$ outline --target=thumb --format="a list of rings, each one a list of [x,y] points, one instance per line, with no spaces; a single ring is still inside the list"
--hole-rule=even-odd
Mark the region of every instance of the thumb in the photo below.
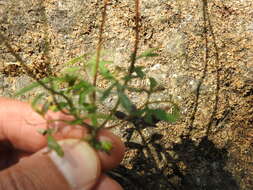
[[[101,168],[99,159],[96,153],[87,143],[72,139],[61,141],[58,143],[61,145],[65,155],[61,158],[53,151],[45,155],[45,149],[38,152],[29,157],[22,159],[19,163],[8,169],[0,172],[0,190],[17,190],[15,189],[24,190],[30,189],[37,190],[53,190],[57,189],[66,190],[79,190],[83,189],[88,190],[92,188],[95,184],[100,175]]]

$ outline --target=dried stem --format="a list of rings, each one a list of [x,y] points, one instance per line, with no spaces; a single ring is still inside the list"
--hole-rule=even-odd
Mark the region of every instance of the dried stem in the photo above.
[[[135,41],[134,48],[133,52],[131,56],[131,63],[129,69],[129,75],[131,75],[133,73],[135,64],[136,62],[136,58],[138,49],[139,41],[139,30],[140,14],[139,10],[140,4],[140,0],[135,0],[135,14],[136,12],[135,19]]]
[[[139,42],[139,31],[140,13],[139,11],[140,7],[140,0],[135,0],[135,40],[133,53],[131,55],[131,60],[127,76],[131,76],[134,70],[135,65],[136,61],[137,54]],[[112,116],[113,116],[119,105],[120,104],[119,99],[118,99],[113,109],[111,110],[109,115],[101,125],[99,128],[100,128],[104,127]],[[127,86],[127,84],[129,81],[131,77],[128,77],[128,79],[126,79],[123,86]]]
[[[168,100],[164,100],[150,101],[144,103],[140,108],[143,108],[148,105],[152,104],[156,104],[169,103],[175,105],[177,104],[170,99]]]
[[[36,76],[32,71],[26,64],[24,60],[17,54],[6,40],[4,36],[0,33],[0,41],[1,39],[0,43],[4,43],[4,44],[8,49],[10,52],[21,65],[29,76],[37,82],[44,88],[53,94],[57,94],[58,95],[63,96],[63,98],[67,100],[68,98],[66,97],[62,94],[50,88],[36,77]]]
[[[97,46],[96,55],[96,61],[94,74],[93,85],[94,86],[96,87],[97,83],[98,71],[100,59],[101,51],[102,46],[103,38],[104,27],[106,19],[106,12],[107,8],[108,0],[104,0],[104,4],[102,14],[102,20],[99,30],[99,37]],[[94,91],[92,95],[92,100],[94,104],[96,101],[96,91]]]
[[[219,100],[220,84],[220,60],[219,51],[216,38],[214,32],[210,18],[210,16],[208,10],[208,2],[207,0],[203,0],[203,2],[206,8],[206,12],[208,24],[212,38],[213,43],[215,51],[215,58],[216,76],[216,82],[215,99],[215,103],[213,109],[213,111],[210,118],[209,122],[207,126],[206,136],[208,136],[210,132],[212,124],[213,124],[213,120],[217,112]]]
[[[208,43],[209,45],[208,35],[207,10],[207,2],[204,0],[203,0],[202,4],[202,10],[204,25],[203,27],[204,31],[204,37],[205,49],[204,62],[204,66],[202,75],[199,82],[197,86],[196,93],[195,105],[194,106],[193,111],[190,118],[189,129],[188,133],[190,134],[192,131],[194,127],[193,126],[195,119],[195,118],[199,104],[199,101],[201,88],[207,73],[208,64],[209,54]]]
[[[6,40],[4,36],[0,33],[0,44],[2,43],[7,47],[10,52],[21,65],[24,69],[28,75],[29,76],[33,79],[40,85],[45,89],[55,98],[55,95],[57,95],[65,99],[67,102],[70,108],[72,109],[74,108],[74,104],[72,100],[70,98],[63,94],[57,91],[56,91],[52,88],[51,88],[44,83],[43,81],[39,80],[29,67],[28,67],[23,59],[17,54]],[[56,100],[54,100],[56,104],[56,105],[59,109],[60,107]],[[75,114],[72,115],[77,119],[79,119],[79,117]],[[83,122],[84,125],[91,126],[87,123]],[[63,113],[68,114],[70,113],[63,112],[65,111],[64,110],[62,110]]]
[[[190,120],[189,131],[189,135],[193,129],[193,125],[199,102],[199,99],[201,86],[206,75],[207,71],[209,55],[208,42],[209,44],[208,35],[208,31],[210,32],[212,39],[215,51],[215,57],[216,77],[216,84],[215,97],[215,101],[211,115],[209,121],[207,125],[206,136],[208,136],[210,132],[212,124],[213,124],[213,120],[217,111],[219,99],[220,83],[220,62],[218,46],[217,47],[216,38],[213,29],[208,10],[208,1],[206,0],[202,0],[202,7],[204,24],[204,28],[205,48],[205,64],[203,74],[197,87],[197,92],[195,104],[193,112]]]

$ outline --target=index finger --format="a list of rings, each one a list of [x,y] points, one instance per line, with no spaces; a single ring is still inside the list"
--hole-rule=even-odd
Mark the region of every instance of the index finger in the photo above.
[[[39,129],[47,129],[47,121],[41,116],[33,110],[29,104],[15,100],[11,99],[4,98],[0,98],[0,141],[8,141],[16,148],[22,150],[26,152],[35,152],[46,146],[47,142],[45,137],[38,132]],[[116,136],[106,130],[101,130],[98,136],[98,139],[104,141],[110,141],[113,145],[113,149],[111,150],[109,155],[98,150],[98,154],[102,163],[102,166],[104,170],[110,169],[116,166],[123,159],[124,153],[125,148],[121,140]],[[61,127],[59,131],[55,136],[58,140],[62,139],[71,138],[81,138],[87,134],[87,129],[82,127],[65,125],[61,122],[58,122],[58,126]],[[60,112],[49,112],[46,117],[53,120],[61,119],[65,120],[69,120],[71,118]]]
[[[33,110],[29,104],[19,101],[11,99],[1,97],[0,100],[0,141],[9,141],[15,147],[22,150],[30,152],[34,152],[40,149],[46,145],[46,141],[44,136],[38,133],[38,129],[46,129],[46,121],[37,113]]]

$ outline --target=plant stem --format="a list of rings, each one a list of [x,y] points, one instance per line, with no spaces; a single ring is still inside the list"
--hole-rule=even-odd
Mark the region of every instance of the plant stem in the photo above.
[[[219,100],[220,86],[220,62],[219,49],[218,47],[216,38],[212,25],[209,12],[208,9],[208,1],[206,0],[202,0],[206,11],[206,17],[210,31],[210,32],[212,39],[215,51],[215,59],[216,77],[216,82],[215,97],[215,101],[209,122],[207,126],[206,135],[207,136],[209,135],[212,125],[214,121],[214,118],[217,112]]]
[[[52,94],[55,94],[63,97],[66,101],[72,105],[72,101],[70,101],[70,99],[63,94],[60,93],[56,91],[51,88],[50,88],[45,84],[37,78],[35,74],[33,74],[32,70],[28,67],[20,56],[16,53],[15,52],[5,39],[5,38],[0,32],[0,39],[5,45],[9,50],[10,52],[16,59],[21,65],[30,77],[40,84],[41,86],[47,90]]]
[[[94,73],[93,86],[95,86],[96,88],[97,83],[98,71],[100,59],[102,45],[103,37],[104,27],[106,18],[106,14],[107,4],[108,0],[104,0],[104,4],[102,14],[102,20],[99,30],[99,37],[97,46],[96,55],[96,61]],[[96,99],[96,91],[94,91],[92,95],[92,100],[95,105]]]
[[[133,52],[131,56],[130,64],[127,76],[130,76],[128,77],[129,79],[124,80],[124,85],[122,86],[127,86],[127,84],[129,81],[134,70],[134,68],[136,61],[137,54],[139,42],[139,30],[140,14],[139,10],[140,6],[140,0],[135,0],[135,39],[134,48]],[[118,99],[113,109],[111,110],[109,115],[105,120],[100,126],[99,128],[103,128],[107,123],[109,120],[114,114],[118,107],[120,103],[119,98]]]
[[[135,41],[134,48],[133,52],[131,56],[131,63],[129,69],[129,74],[128,74],[129,76],[133,73],[135,64],[136,62],[136,58],[138,49],[139,41],[139,28],[140,14],[139,10],[140,4],[140,0],[135,0],[135,14],[136,12],[135,17]]]
[[[158,100],[156,101],[149,101],[142,105],[140,108],[142,108],[150,104],[154,104],[165,103],[170,103],[175,105],[175,103],[173,101],[169,100]]]
[[[65,99],[67,102],[70,108],[70,109],[74,109],[75,106],[74,105],[73,100],[66,96],[66,95],[54,90],[54,89],[49,87],[44,83],[36,77],[36,76],[32,71],[26,64],[24,60],[16,53],[6,40],[4,36],[0,33],[0,44],[3,43],[7,47],[10,52],[21,65],[24,69],[28,75],[29,76],[33,79],[40,85],[45,89],[53,96],[54,102],[58,108],[59,109],[60,107],[55,97],[55,95],[57,95]],[[79,119],[79,117],[75,114],[72,113],[72,115],[76,118],[74,119]],[[66,111],[60,109],[63,113],[69,115],[69,113],[65,112]],[[90,126],[88,123],[84,122],[82,123],[85,125]]]

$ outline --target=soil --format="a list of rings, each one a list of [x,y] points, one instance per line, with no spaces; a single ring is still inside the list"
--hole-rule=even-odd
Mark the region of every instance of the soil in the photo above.
[[[155,0],[142,0],[141,5],[140,52],[150,48],[158,48],[157,52],[159,56],[151,59],[141,60],[136,64],[145,67],[147,75],[155,78],[165,89],[152,97],[154,99],[165,99],[170,96],[180,105],[181,119],[175,123],[158,123],[157,127],[151,127],[141,130],[130,125],[118,127],[112,130],[125,141],[128,148],[124,160],[120,166],[108,173],[120,183],[125,189],[149,190],[186,190],[190,189],[199,190],[253,190],[253,58],[253,2],[249,0],[210,0],[207,5],[205,0],[200,1],[190,0],[165,1]],[[96,47],[102,4],[95,0],[58,1],[54,0],[22,0],[17,2],[11,1],[0,1],[0,31],[6,37],[16,53],[22,57],[38,78],[43,78],[49,71],[53,73],[62,68],[62,64],[71,59],[86,52],[93,53]],[[106,58],[114,61],[113,70],[117,66],[127,68],[134,41],[134,5],[132,0],[116,0],[109,3],[104,40],[104,47],[109,53]],[[12,96],[15,91],[28,84],[31,80],[3,43],[0,43],[0,95],[5,96]],[[129,94],[135,103],[142,102],[146,97]],[[125,139],[131,129],[135,129],[131,138]],[[134,85],[147,85],[147,80]],[[20,99],[24,100],[30,99],[28,95]],[[101,82],[100,87],[108,85]],[[143,139],[139,138],[142,133]]]

